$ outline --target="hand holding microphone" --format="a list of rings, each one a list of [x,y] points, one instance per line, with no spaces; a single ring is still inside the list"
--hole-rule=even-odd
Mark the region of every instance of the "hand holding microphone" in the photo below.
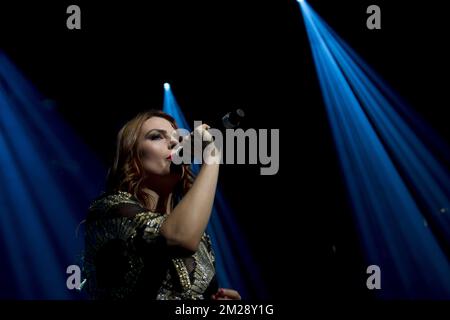
[[[221,151],[223,138],[219,140],[219,145],[214,144],[214,136],[207,130],[211,127],[206,124],[201,124],[195,128],[193,132],[183,137],[183,140],[177,148],[172,156],[173,165],[191,164],[196,160],[202,163],[212,164],[213,163],[221,163]],[[234,129],[238,127],[245,116],[244,110],[240,109],[234,110],[236,111],[229,112],[218,121],[216,121],[213,129],[217,130],[215,134],[224,134],[225,129]]]
[[[196,160],[200,162],[209,164],[215,161],[213,160],[220,156],[220,152],[214,144],[214,139],[208,130],[210,126],[206,124],[202,124],[193,129],[195,130],[188,135],[184,136],[181,142],[172,155],[172,160],[175,165],[186,164],[191,164]]]

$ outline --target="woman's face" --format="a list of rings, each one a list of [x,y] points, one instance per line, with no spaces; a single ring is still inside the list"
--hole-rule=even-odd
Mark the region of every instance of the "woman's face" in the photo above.
[[[145,121],[141,129],[139,140],[139,149],[144,170],[150,177],[161,176],[166,176],[171,174],[171,163],[170,156],[178,142],[175,135],[175,130],[169,121],[160,117],[153,117]]]

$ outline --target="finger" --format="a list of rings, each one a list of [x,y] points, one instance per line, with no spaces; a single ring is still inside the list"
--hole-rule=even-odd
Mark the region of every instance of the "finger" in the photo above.
[[[219,294],[222,296],[226,296],[230,297],[234,299],[241,299],[241,297],[239,293],[236,290],[223,288],[219,290]]]

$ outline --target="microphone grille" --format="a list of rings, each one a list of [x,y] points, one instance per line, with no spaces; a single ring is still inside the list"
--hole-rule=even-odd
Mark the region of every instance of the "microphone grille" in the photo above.
[[[227,113],[222,119],[222,123],[225,128],[229,129],[233,129],[239,126],[239,125],[241,121],[245,116],[245,112],[241,109],[237,109],[237,110]]]

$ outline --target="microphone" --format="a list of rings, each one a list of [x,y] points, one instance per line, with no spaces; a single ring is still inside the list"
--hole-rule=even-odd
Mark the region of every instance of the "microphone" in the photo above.
[[[235,129],[239,127],[241,123],[245,116],[244,110],[239,108],[239,109],[234,110],[227,113],[219,120],[211,123],[211,129],[216,129],[222,131],[226,129]],[[179,172],[181,164],[175,164],[172,160],[171,167],[171,171]],[[183,157],[183,147],[179,147],[175,153],[175,156],[181,158]],[[191,144],[190,146],[192,150],[193,139],[191,140]],[[191,163],[193,163],[193,155],[191,155]],[[193,138],[193,133],[191,133],[191,138]],[[209,144],[210,142],[206,143]],[[204,149],[205,145],[203,148]]]
[[[226,129],[234,129],[238,127],[245,116],[245,112],[241,109],[238,109],[231,112],[228,112],[223,118],[222,116],[221,122],[222,126]]]

